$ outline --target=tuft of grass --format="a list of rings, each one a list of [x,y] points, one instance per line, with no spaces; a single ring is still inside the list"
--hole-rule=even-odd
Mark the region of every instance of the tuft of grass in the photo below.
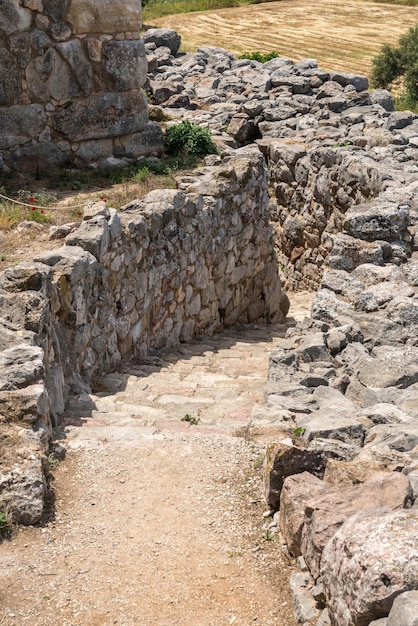
[[[53,454],[50,454],[48,457],[48,461],[50,465],[51,468],[56,468],[59,466],[60,462]]]
[[[185,414],[181,419],[180,421],[182,421],[190,423],[190,425],[197,425],[200,423],[200,419],[199,417],[195,417],[189,414]]]
[[[2,512],[0,512],[0,538],[5,538],[9,537],[12,531],[12,527],[9,521],[6,513]]]

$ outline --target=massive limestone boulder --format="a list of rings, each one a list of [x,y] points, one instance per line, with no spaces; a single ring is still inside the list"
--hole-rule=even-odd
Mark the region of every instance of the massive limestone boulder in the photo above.
[[[414,508],[407,510],[389,511],[382,509],[353,516],[338,530],[324,548],[320,570],[332,626],[367,626],[372,620],[387,616],[396,597],[404,592],[418,589],[418,554],[416,542],[416,535],[418,531],[418,509]],[[416,615],[416,594],[410,600]],[[396,621],[397,626],[408,622]]]
[[[407,477],[397,472],[377,475],[359,486],[349,487],[342,491],[338,488],[330,488],[307,503],[305,509],[305,519],[301,539],[301,552],[314,579],[319,578],[322,553],[325,546],[344,522],[359,511],[368,511],[383,508],[390,510],[404,507],[412,502],[412,491]]]

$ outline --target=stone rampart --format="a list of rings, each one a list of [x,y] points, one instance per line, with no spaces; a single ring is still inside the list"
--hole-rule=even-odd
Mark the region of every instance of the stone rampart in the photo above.
[[[2,0],[0,14],[0,159],[0,173],[12,170],[34,174],[44,173],[65,165],[96,161],[114,156],[133,159],[159,152],[161,148],[161,130],[158,125],[148,123],[147,99],[143,89],[147,74],[147,64],[144,45],[139,34],[141,23],[141,4],[139,0],[129,0],[122,3],[109,0]]]
[[[266,170],[262,156],[256,151],[253,155],[238,152],[234,157],[209,157],[218,165],[205,167],[178,181],[178,189],[153,191],[142,199],[130,203],[119,213],[111,209],[109,215],[96,215],[67,237],[66,245],[0,273],[0,297],[2,336],[0,359],[0,428],[7,428],[21,441],[26,461],[12,469],[4,467],[0,479],[0,498],[6,498],[11,516],[24,523],[32,523],[41,517],[45,487],[40,451],[47,449],[52,426],[59,426],[67,396],[87,391],[94,376],[117,368],[124,357],[144,356],[153,349],[177,344],[203,334],[211,334],[240,322],[251,322],[261,319],[284,319],[287,298],[281,294],[273,235],[269,222]],[[26,497],[35,490],[39,494],[37,499]]]

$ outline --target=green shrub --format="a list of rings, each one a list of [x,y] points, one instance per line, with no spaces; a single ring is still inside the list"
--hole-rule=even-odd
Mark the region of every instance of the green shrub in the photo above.
[[[373,61],[371,78],[373,86],[381,88],[385,88],[394,80],[400,77],[404,78],[405,94],[412,104],[417,104],[418,100],[418,24],[414,27],[411,27],[407,33],[401,36],[396,47],[386,44],[383,46],[380,54]]]
[[[272,51],[264,54],[258,51],[252,52],[245,52],[239,56],[239,59],[246,59],[255,60],[264,63],[280,56],[277,51]]]
[[[164,146],[167,153],[174,156],[179,156],[183,158],[191,158],[197,160],[209,154],[217,154],[217,148],[212,139],[210,130],[197,125],[187,120],[183,121],[170,127],[166,130],[164,141]]]

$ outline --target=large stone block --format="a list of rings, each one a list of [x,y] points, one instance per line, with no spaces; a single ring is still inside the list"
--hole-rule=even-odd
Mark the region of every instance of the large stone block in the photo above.
[[[44,55],[33,59],[29,64],[26,70],[26,76],[29,94],[32,100],[38,102],[47,102],[52,96],[56,101],[78,96],[87,96],[91,93],[92,85],[92,70],[89,62],[79,41],[73,40],[55,45],[57,49],[49,48]]]
[[[42,0],[44,10],[55,22],[59,22],[64,21],[66,13],[70,0]]]
[[[14,104],[21,91],[20,74],[18,66],[14,58],[6,49],[0,48],[0,105],[10,105]]]
[[[285,478],[291,475],[304,472],[309,472],[317,475],[323,473],[327,460],[327,456],[322,450],[310,450],[299,448],[281,441],[281,443],[268,444],[262,472],[263,485],[265,497],[267,502],[272,509],[279,509],[280,503],[280,496]]]
[[[324,548],[321,564],[321,575],[331,620],[332,626],[368,626],[371,620],[387,616],[396,597],[406,591],[418,589],[418,552],[416,539],[418,531],[418,509],[412,509],[389,512],[381,509],[365,514],[359,514],[352,517],[342,526]],[[397,626],[409,623],[395,621]]]
[[[54,114],[53,121],[55,130],[71,141],[75,141],[106,138],[130,134],[144,130],[147,124],[147,104],[145,95],[140,89],[127,93],[107,93],[72,102],[69,106],[58,108]]]
[[[152,122],[147,125],[144,131],[130,135],[127,137],[122,137],[115,140],[115,156],[124,156],[136,158],[143,156],[148,156],[152,154],[159,155],[163,152],[163,135],[161,127],[158,123]]]
[[[8,161],[9,166],[14,170],[36,175],[41,174],[51,173],[52,170],[65,166],[67,161],[65,155],[52,143],[46,142],[31,146],[19,148],[11,153],[11,157]]]
[[[387,626],[418,626],[418,591],[414,590],[410,591],[407,591],[396,598],[394,602],[388,617]]]
[[[406,476],[397,472],[383,474],[379,474],[359,486],[353,487],[347,487],[343,490],[336,488],[330,489],[324,494],[310,501],[305,507],[305,522],[302,533],[301,546],[301,552],[314,578],[319,578],[321,558],[324,547],[346,520],[358,512],[375,511],[382,508],[389,510],[402,509],[412,498],[412,490]]]
[[[3,30],[7,34],[28,30],[30,28],[32,17],[31,11],[20,6],[19,0],[1,0],[0,5],[0,31]]]
[[[109,90],[122,91],[128,91],[134,89],[140,89],[146,82],[148,63],[146,57],[144,43],[140,40],[127,40],[125,41],[111,41],[102,47],[103,61],[103,65],[108,84]]]
[[[0,149],[6,149],[24,144],[33,139],[37,139],[45,126],[46,122],[46,117],[43,109],[40,105],[34,104],[32,105],[17,105],[7,108],[0,108],[0,126],[1,130],[0,137]]]
[[[101,33],[134,32],[139,31],[141,24],[141,3],[137,0],[125,0],[123,6],[113,0],[72,0],[67,13],[67,21],[72,24],[76,34],[87,33]]]
[[[326,492],[329,488],[324,482],[308,472],[302,472],[302,473],[287,477],[284,481],[280,499],[280,515],[279,522],[281,532],[290,553],[295,557],[301,556],[300,546],[301,536],[305,518],[305,507],[308,501]]]

